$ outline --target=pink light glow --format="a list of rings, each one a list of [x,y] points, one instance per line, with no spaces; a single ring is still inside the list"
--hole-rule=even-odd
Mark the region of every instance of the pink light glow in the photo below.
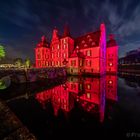
[[[80,37],[73,39],[70,35],[69,31],[65,28],[63,37],[60,38],[58,35],[58,30],[56,29],[53,30],[52,41],[51,39],[50,46],[47,42],[44,36],[42,38],[40,44],[39,42],[37,46],[35,49],[35,58],[36,66],[37,68],[48,67],[63,67],[65,66],[70,74],[82,74],[87,73],[103,75],[107,72],[110,73],[117,73],[118,48],[118,47],[114,39],[114,37],[110,37],[110,41],[106,42],[106,33],[105,24],[101,24],[100,26],[100,30],[95,32],[89,33]],[[75,63],[74,67],[72,62],[73,62]]]

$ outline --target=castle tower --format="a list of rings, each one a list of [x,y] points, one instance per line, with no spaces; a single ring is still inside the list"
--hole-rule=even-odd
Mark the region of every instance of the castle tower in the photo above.
[[[51,64],[52,62],[51,66],[54,67],[60,67],[61,65],[60,61],[61,63],[61,55],[60,42],[58,32],[59,31],[55,28],[53,31],[52,38],[50,46],[51,50],[50,49],[51,53]]]
[[[100,48],[100,53],[99,51],[100,56],[99,61],[100,73],[101,75],[106,73],[106,32],[105,25],[103,22],[100,26],[100,33],[101,31],[100,40],[100,44],[99,42]]]
[[[114,35],[111,34],[109,37],[109,41],[107,42],[107,46],[106,61],[106,69],[107,73],[117,74],[118,66],[118,46],[115,39],[114,40]]]
[[[68,61],[68,57],[69,59],[70,53],[71,55],[74,49],[74,40],[71,38],[69,29],[68,25],[65,25],[64,30],[64,32],[62,38],[60,39],[61,49],[61,55],[62,53],[61,59],[62,57],[61,62],[61,66],[65,66],[69,63],[67,63]]]
[[[45,36],[42,36],[41,39],[42,40],[38,43],[36,48],[35,49],[35,58],[36,68],[40,68],[49,66],[50,53],[48,41],[47,43]]]

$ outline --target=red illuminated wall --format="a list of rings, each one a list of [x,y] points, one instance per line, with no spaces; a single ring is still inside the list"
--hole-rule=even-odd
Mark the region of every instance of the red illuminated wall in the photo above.
[[[52,89],[47,90],[36,94],[36,98],[42,105],[44,109],[47,102],[47,101],[51,101],[53,106],[55,115],[58,115],[58,110],[61,109],[66,113],[70,111],[74,106],[74,100],[78,102],[83,108],[85,111],[94,113],[94,112],[99,114],[99,118],[102,123],[104,119],[105,103],[106,99],[108,100],[117,101],[117,77],[115,76],[105,76],[107,77],[97,78],[84,78],[69,77],[69,78],[65,84],[57,86]]]
[[[107,47],[106,62],[106,69],[107,73],[117,73],[118,67],[118,47],[116,42],[113,36],[114,35],[110,35],[109,40],[107,43]]]
[[[109,73],[117,73],[118,48],[118,47],[114,38],[109,40],[110,41],[106,42],[106,33],[105,24],[100,24],[100,29],[95,32],[92,32],[79,37],[74,39],[71,36],[69,32],[68,27],[65,27],[63,35],[60,37],[58,33],[58,30],[56,29],[53,30],[52,38],[50,44],[47,42],[44,36],[42,38],[35,49],[35,56],[36,66],[37,68],[48,67],[67,67],[67,70],[69,74],[74,74],[78,75],[83,74],[95,74],[102,75],[106,73],[106,71]]]

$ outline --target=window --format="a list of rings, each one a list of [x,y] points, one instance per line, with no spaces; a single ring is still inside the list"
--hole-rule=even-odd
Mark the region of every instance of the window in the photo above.
[[[92,98],[91,97],[91,94],[89,93],[86,94],[88,99]]]
[[[86,60],[86,66],[91,66],[91,60]]]
[[[84,42],[86,41],[82,40],[82,44],[86,43]]]
[[[71,60],[71,66],[76,66],[76,60]]]
[[[57,48],[60,49],[60,46],[58,44]]]
[[[53,45],[52,47],[52,51],[54,49]]]
[[[58,61],[58,66],[60,66],[60,61]]]
[[[37,58],[40,59],[40,54],[39,55],[38,53]]]
[[[113,64],[111,63],[109,63],[109,66],[113,66]]]
[[[95,42],[92,42],[92,46],[96,45],[95,44]]]
[[[74,90],[76,89],[76,85],[75,84],[71,84],[71,89]]]
[[[87,44],[84,44],[84,47],[87,47]]]
[[[64,58],[66,58],[66,54],[64,52],[63,57]]]
[[[54,58],[54,54],[52,52],[52,58]]]
[[[91,56],[91,50],[89,50],[86,52],[87,56]]]
[[[87,84],[87,89],[91,89],[91,84]]]
[[[92,42],[92,39],[90,37],[89,42]]]
[[[79,84],[79,89],[82,90],[82,84]]]
[[[66,49],[66,45],[64,44],[63,48]]]
[[[64,38],[64,43],[66,43],[66,40]]]
[[[79,60],[79,66],[83,66],[83,61],[81,60]]]

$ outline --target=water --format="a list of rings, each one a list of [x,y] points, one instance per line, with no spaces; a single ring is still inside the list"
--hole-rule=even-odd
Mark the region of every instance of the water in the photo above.
[[[28,129],[40,140],[44,140],[56,138],[58,139],[79,138],[83,137],[88,138],[96,139],[103,138],[126,138],[131,137],[136,138],[140,138],[140,83],[139,78],[133,77],[127,77],[107,76],[102,78],[80,77],[82,78],[74,77],[70,77],[66,78],[39,82],[34,84],[17,86],[15,85],[5,90],[1,91],[0,96],[3,100],[5,100],[11,109],[19,118]]]

